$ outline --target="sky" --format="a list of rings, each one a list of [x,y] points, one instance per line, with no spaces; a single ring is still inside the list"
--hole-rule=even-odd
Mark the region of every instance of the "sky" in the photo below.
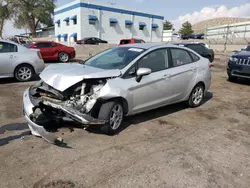
[[[190,21],[193,24],[197,23],[204,20],[219,17],[250,17],[250,0],[188,0],[86,0],[86,2],[93,2],[105,4],[115,3],[115,6],[131,9],[135,9],[139,11],[143,11],[150,12],[164,16],[166,21],[167,20],[171,21],[176,29],[179,29],[182,23],[186,21]],[[19,34],[21,32],[26,32],[23,30],[21,31],[13,28],[12,23],[9,21],[4,28],[4,34],[7,35]],[[57,6],[60,6],[73,1],[71,0],[57,0]]]

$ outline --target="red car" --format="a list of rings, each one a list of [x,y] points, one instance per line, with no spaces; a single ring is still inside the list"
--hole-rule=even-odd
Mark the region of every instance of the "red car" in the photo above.
[[[133,38],[131,39],[124,39],[120,40],[120,42],[119,46],[128,44],[141,43],[145,43],[145,41],[141,39],[137,39]]]
[[[62,44],[50,41],[32,41],[34,42],[30,42],[25,45],[28,49],[29,48],[39,49],[41,53],[42,57],[44,61],[56,61],[67,62],[71,59],[75,58],[75,49],[72,47],[70,47],[63,45]]]

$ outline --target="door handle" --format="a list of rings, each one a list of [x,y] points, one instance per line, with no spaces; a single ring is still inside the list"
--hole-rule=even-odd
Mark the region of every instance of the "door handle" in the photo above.
[[[189,70],[194,71],[196,70],[196,67],[190,67],[192,68]]]
[[[171,75],[170,74],[166,74],[162,77],[166,79],[172,78],[171,77]]]
[[[9,58],[12,59],[16,57],[14,55],[10,55]]]

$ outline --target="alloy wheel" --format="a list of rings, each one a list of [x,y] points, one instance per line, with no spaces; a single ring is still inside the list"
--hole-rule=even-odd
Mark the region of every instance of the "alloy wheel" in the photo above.
[[[123,109],[121,105],[120,104],[116,104],[112,109],[111,111],[110,118],[109,123],[110,121],[110,127],[114,130],[118,129],[120,126],[122,122],[123,118]]]

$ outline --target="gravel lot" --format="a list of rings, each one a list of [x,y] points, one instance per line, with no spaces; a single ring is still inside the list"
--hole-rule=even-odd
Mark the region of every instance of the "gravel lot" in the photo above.
[[[207,188],[223,187],[240,188],[249,188],[250,182],[250,81],[242,80],[237,83],[231,83],[227,81],[225,59],[220,60],[216,59],[213,69],[213,82],[204,105],[195,109],[188,109],[185,104],[174,105],[127,118],[124,130],[118,135],[111,137],[100,134],[97,130],[86,131],[72,125],[60,129],[55,133],[64,139],[71,148],[59,147],[51,144],[40,138],[30,135],[22,116],[21,108],[23,91],[33,83],[16,83],[12,79],[0,80],[0,188],[35,187],[51,188],[92,187],[113,188],[126,187],[132,188],[141,187],[183,188],[189,187],[194,188],[198,187]]]

